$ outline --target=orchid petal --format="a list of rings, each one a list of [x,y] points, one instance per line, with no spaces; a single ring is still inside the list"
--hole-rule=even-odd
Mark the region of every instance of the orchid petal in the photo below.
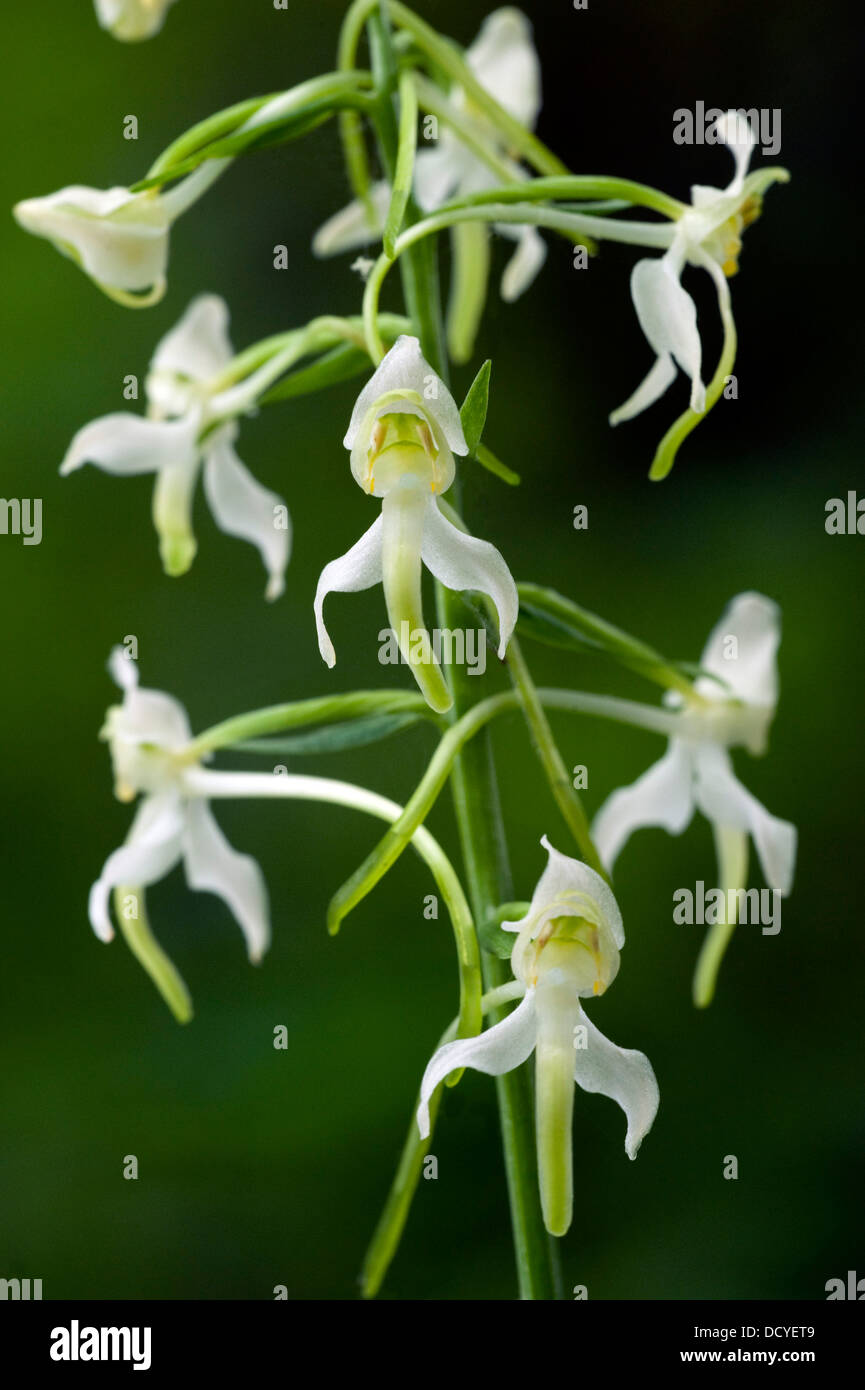
[[[413,392],[419,396],[427,413],[440,427],[452,451],[460,455],[468,453],[456,402],[445,384],[423,357],[418,338],[402,334],[382,361],[357,398],[344,441],[345,448],[352,450],[369,414],[383,397],[392,392]]]
[[[606,925],[619,949],[624,946],[625,936],[621,913],[612,890],[600,875],[583,862],[561,853],[552,846],[547,837],[543,836],[540,843],[548,854],[547,864],[536,886],[526,918],[519,922],[501,922],[504,930],[519,931],[524,922],[537,919],[538,926],[542,926],[546,914],[551,910],[556,917],[574,916],[585,917],[593,922]]]
[[[516,228],[519,233],[516,251],[507,264],[501,280],[500,291],[502,299],[507,302],[515,302],[534,281],[545,261],[547,254],[547,248],[544,240],[535,227]],[[496,225],[496,230],[501,232],[506,224]]]
[[[606,801],[598,812],[592,827],[592,836],[602,861],[607,869],[611,870],[621,849],[635,830],[646,826],[661,826],[671,834],[680,834],[690,822],[694,809],[693,786],[693,759],[690,749],[680,740],[672,739],[664,756],[629,787],[618,789]]]
[[[648,408],[661,397],[676,378],[677,369],[671,354],[666,353],[658,357],[644,380],[628,400],[610,414],[609,423],[613,426],[633,418]]]
[[[639,1051],[620,1048],[605,1037],[580,1009],[580,1023],[586,1028],[586,1046],[575,1048],[574,1078],[583,1091],[603,1094],[617,1102],[627,1116],[626,1151],[631,1159],[635,1158],[643,1138],[652,1126],[659,1104],[659,1090],[651,1064],[646,1056]]]
[[[315,233],[312,244],[313,253],[318,257],[323,258],[363,247],[380,239],[389,207],[391,195],[390,185],[385,181],[379,181],[371,186],[370,197],[376,223],[371,226],[366,205],[361,199],[355,200],[328,219]]]
[[[131,744],[146,743],[171,751],[185,746],[191,740],[191,731],[186,710],[176,698],[162,691],[139,687],[139,673],[136,661],[128,656],[125,648],[117,646],[113,649],[108,663],[111,676],[124,692],[124,701],[120,718],[113,721],[112,736]]]
[[[383,520],[380,515],[373,524],[344,555],[328,563],[322,571],[318,581],[314,603],[314,609],[320,654],[330,668],[336,663],[335,651],[323,620],[323,603],[329,592],[356,592],[367,589],[382,581]]]
[[[728,605],[709,637],[701,658],[701,668],[714,675],[740,699],[751,705],[774,708],[778,699],[777,655],[781,633],[781,615],[778,605],[759,593],[745,592],[734,598]],[[718,686],[713,680],[700,679],[696,687],[699,693],[718,696]],[[735,645],[731,647],[730,638],[735,638]]]
[[[215,294],[203,294],[194,298],[179,321],[159,342],[151,362],[151,371],[184,377],[194,382],[205,382],[222,371],[235,355],[228,335],[229,311],[224,299]]]
[[[434,1055],[427,1066],[422,1080],[417,1120],[421,1139],[426,1139],[430,1131],[429,1103],[435,1089],[452,1071],[468,1067],[489,1075],[501,1075],[521,1065],[533,1052],[537,1034],[537,1023],[534,991],[530,990],[516,1008],[501,1021],[476,1037],[458,1039],[443,1046]]]
[[[735,162],[735,178],[725,192],[727,196],[739,190],[743,184],[757,140],[749,119],[741,112],[729,109],[715,124],[715,128],[721,140],[730,150]]]
[[[515,583],[506,563],[499,551],[490,543],[461,532],[440,513],[433,497],[426,516],[423,534],[422,557],[425,564],[439,581],[452,590],[477,590],[491,597],[497,612],[499,628],[498,658],[503,658],[517,619],[519,602]]]
[[[445,128],[434,146],[417,151],[413,175],[413,189],[420,208],[427,213],[434,211],[458,188],[462,189],[463,176],[474,158]]]
[[[691,408],[698,413],[705,409],[705,388],[701,380],[702,349],[697,324],[697,312],[693,299],[681,285],[676,258],[668,254],[658,259],[645,259],[636,263],[631,275],[631,295],[641,327],[648,341],[659,358],[671,353],[692,383]]]
[[[250,960],[256,962],[260,960],[270,941],[270,927],[267,888],[260,866],[254,858],[234,850],[221,831],[206,801],[191,800],[187,803],[183,851],[186,878],[190,889],[212,892],[223,898],[243,931]]]
[[[795,826],[770,814],[736,778],[730,757],[726,750],[710,743],[699,746],[696,755],[695,801],[702,814],[715,825],[748,830],[752,836],[766,882],[772,888],[786,896],[791,891],[796,857],[797,833]]]
[[[285,506],[277,494],[259,483],[240,461],[227,437],[221,435],[209,446],[205,455],[204,489],[211,510],[220,528],[227,533],[249,541],[258,548],[269,577],[266,592],[267,599],[276,599],[284,590],[284,573],[290,550],[291,534]],[[286,526],[278,528],[276,522],[285,515]]]
[[[141,802],[124,845],[108,856],[99,878],[90,889],[88,912],[93,930],[102,941],[110,941],[114,934],[109,913],[110,894],[115,887],[132,884],[143,888],[164,878],[180,859],[183,816],[178,796],[174,791],[147,797]]]
[[[532,41],[532,28],[526,16],[515,7],[507,6],[494,11],[484,21],[476,38],[466,51],[466,61],[479,82],[515,119],[528,128],[534,128],[541,105],[541,77],[540,62]]]
[[[116,39],[127,42],[139,41],[152,37],[162,28],[167,10],[174,0],[95,0],[96,15],[100,26],[111,33]]]
[[[169,214],[158,195],[151,192],[133,194],[121,187],[100,190],[82,186],[68,186],[53,194],[19,202],[13,210],[17,221],[25,230],[48,239],[65,255],[76,261],[92,279],[106,288],[124,291],[142,291],[164,284],[168,255]]]
[[[118,412],[100,418],[83,427],[72,439],[61,466],[60,473],[66,475],[88,462],[111,474],[125,476],[160,471],[167,468],[193,464],[197,457],[198,421],[192,417],[177,421],[153,421],[126,412]]]

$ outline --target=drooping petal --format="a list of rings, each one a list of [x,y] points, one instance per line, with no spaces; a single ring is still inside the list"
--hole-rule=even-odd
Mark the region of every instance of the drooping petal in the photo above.
[[[631,419],[641,413],[661,397],[676,378],[677,369],[671,354],[666,353],[658,357],[644,380],[628,400],[610,414],[609,423],[613,426]]]
[[[747,830],[752,836],[764,876],[769,887],[786,896],[791,890],[795,866],[797,835],[795,826],[771,815],[735,776],[729,754],[723,748],[708,743],[699,745],[696,755],[695,802],[700,811],[715,825]]]
[[[636,1050],[622,1049],[607,1039],[580,1009],[580,1023],[586,1030],[584,1037],[577,1037],[577,1043],[585,1041],[585,1047],[577,1045],[574,1051],[574,1078],[584,1091],[601,1093],[614,1100],[623,1110],[627,1119],[625,1146],[629,1158],[634,1159],[643,1139],[653,1123],[659,1104],[659,1090],[651,1064],[644,1054]]]
[[[445,384],[423,357],[418,338],[402,334],[382,361],[357,398],[344,441],[345,448],[352,450],[363,426],[368,423],[368,417],[382,397],[392,392],[413,391],[420,397],[428,414],[435,419],[452,451],[460,455],[468,453],[456,402]]]
[[[355,200],[328,219],[315,233],[312,244],[313,253],[318,257],[323,258],[363,247],[381,238],[392,192],[387,181],[379,181],[370,188],[370,196],[375,219],[374,224],[370,223],[367,208],[361,200]]]
[[[243,931],[250,960],[257,963],[270,943],[270,924],[267,887],[260,867],[253,857],[235,851],[223,834],[205,801],[194,799],[187,802],[183,847],[184,866],[188,885],[194,890],[210,891],[223,898]]]
[[[109,473],[122,476],[154,472],[176,465],[194,463],[197,457],[198,421],[193,417],[176,421],[153,421],[125,412],[119,412],[97,419],[75,433],[59,470],[65,475],[89,462]]]
[[[634,267],[631,278],[631,294],[640,324],[648,341],[658,357],[672,355],[680,367],[691,380],[691,409],[701,413],[705,408],[705,388],[701,379],[702,348],[697,323],[697,311],[693,300],[680,283],[678,258],[668,253],[661,258],[640,260]]]
[[[502,299],[508,302],[514,302],[532,284],[544,263],[547,255],[547,247],[543,238],[535,227],[514,228],[512,224],[496,224],[496,231],[503,231],[506,225],[518,232],[516,251],[507,264],[501,280],[500,291]]]
[[[571,1224],[573,1201],[573,1151],[574,1062],[575,1026],[581,1015],[578,996],[567,973],[557,967],[543,971],[544,952],[535,996],[537,1023],[535,1066],[536,1143],[541,1204],[546,1228],[553,1235],[562,1236]]]
[[[709,637],[701,658],[701,667],[719,678],[722,683],[721,690],[714,681],[701,678],[697,683],[698,693],[716,696],[727,688],[737,697],[748,704],[774,709],[778,699],[777,655],[781,634],[781,613],[777,604],[759,593],[745,592],[734,598],[728,605]]]
[[[88,909],[91,924],[96,935],[106,942],[113,938],[114,933],[109,914],[110,893],[115,887],[132,884],[143,888],[164,878],[180,859],[184,821],[179,797],[173,791],[147,797],[141,802],[124,845],[110,854],[104,865],[99,878],[91,887]]]
[[[175,386],[176,377],[196,383],[206,382],[222,371],[234,355],[228,334],[229,312],[225,302],[219,295],[203,294],[193,299],[178,323],[162,338],[154,353],[147,382],[148,396],[154,405],[160,406],[160,391]]]
[[[541,106],[541,74],[539,58],[533,44],[531,26],[525,15],[515,7],[507,6],[492,12],[484,21],[476,38],[466,51],[466,60],[480,84],[516,119],[526,127],[533,128]]]
[[[497,612],[499,628],[498,658],[503,658],[516,622],[519,604],[515,582],[501,553],[490,543],[461,532],[440,513],[433,497],[425,518],[422,548],[422,560],[437,579],[451,590],[477,590],[491,597]]]
[[[691,750],[680,740],[672,739],[664,756],[630,786],[616,790],[601,807],[592,826],[592,836],[601,859],[607,869],[611,870],[621,849],[635,830],[647,826],[660,826],[672,834],[681,834],[693,816],[693,760]]]
[[[227,533],[249,541],[258,548],[269,577],[266,592],[267,599],[275,599],[283,592],[285,571],[290,551],[291,533],[287,510],[280,497],[255,479],[238,458],[227,436],[221,433],[207,449],[204,468],[204,489],[211,510],[220,528]]]
[[[503,1074],[521,1065],[531,1054],[535,1046],[537,1027],[534,990],[530,990],[518,1006],[503,1020],[476,1037],[459,1039],[444,1045],[432,1057],[422,1079],[417,1121],[421,1139],[427,1138],[430,1130],[429,1101],[436,1088],[452,1071],[469,1067],[489,1075]]]
[[[138,293],[164,284],[168,253],[169,214],[159,195],[149,192],[133,194],[123,187],[100,190],[82,186],[69,186],[53,194],[19,202],[14,209],[15,218],[25,230],[48,239],[65,255],[76,261],[92,279],[104,287]]]
[[[314,603],[314,609],[320,653],[327,665],[332,668],[336,661],[335,651],[323,620],[323,603],[329,592],[355,592],[367,589],[382,581],[382,558],[383,528],[382,517],[380,516],[347,553],[327,564],[322,571],[318,581]]]

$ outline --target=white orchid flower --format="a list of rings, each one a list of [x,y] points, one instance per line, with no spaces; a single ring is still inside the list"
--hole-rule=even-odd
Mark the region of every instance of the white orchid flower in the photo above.
[[[541,842],[548,853],[548,863],[537,885],[528,914],[522,921],[502,923],[505,929],[519,933],[510,958],[517,985],[504,988],[522,1001],[506,1018],[478,1036],[447,1043],[434,1054],[423,1076],[417,1120],[422,1139],[430,1133],[429,1102],[437,1086],[454,1070],[469,1067],[493,1076],[515,1069],[535,1053],[536,1134],[542,1207],[547,1230],[562,1236],[571,1224],[573,1201],[572,1156],[572,1124],[575,1082],[586,1092],[599,1092],[618,1102],[627,1117],[626,1151],[633,1160],[658,1111],[659,1092],[651,1064],[642,1052],[618,1048],[589,1021],[579,1000],[601,994],[616,976],[625,939],[621,915],[612,892],[600,876],[584,864],[557,852],[544,837]]]
[[[357,399],[343,445],[351,451],[351,472],[367,494],[382,498],[382,515],[346,554],[326,565],[319,578],[314,605],[320,653],[329,667],[335,664],[335,652],[323,619],[323,601],[330,592],[357,592],[382,582],[389,619],[400,648],[429,704],[439,711],[450,707],[451,697],[430,644],[423,619],[421,587],[422,563],[448,588],[456,590],[474,589],[489,595],[497,609],[499,628],[499,658],[503,658],[519,612],[516,585],[502,556],[493,545],[462,532],[440,512],[437,499],[452,483],[455,473],[454,454],[468,454],[458,409],[451,393],[423,357],[417,337],[400,336]]]
[[[719,876],[724,890],[741,888],[746,880],[748,837],[753,840],[766,883],[784,896],[791,891],[795,865],[797,832],[793,825],[770,814],[736,778],[728,748],[744,745],[754,756],[765,752],[778,698],[777,653],[780,640],[780,613],[777,605],[758,593],[743,593],[732,600],[709,637],[700,662],[701,674],[694,686],[696,700],[681,708],[680,732],[670,739],[666,754],[631,786],[614,792],[600,809],[591,831],[601,860],[610,871],[630,835],[641,826],[661,826],[673,835],[682,833],[698,809],[712,825],[719,859]],[[698,1002],[709,1002],[720,957],[718,953],[713,974],[698,989]],[[679,697],[669,696],[668,703],[678,705]]]
[[[635,394],[609,416],[614,425],[638,415],[663,395],[681,369],[691,380],[690,407],[701,414],[706,408],[706,390],[702,378],[702,346],[698,327],[696,305],[680,281],[687,264],[707,270],[715,284],[725,335],[735,338],[727,279],[737,273],[742,231],[760,215],[763,191],[772,180],[785,177],[784,171],[776,170],[747,174],[756,139],[747,116],[730,109],[713,127],[719,141],[728,146],[735,161],[735,175],[725,190],[704,186],[691,187],[691,206],[670,226],[670,245],[661,258],[640,260],[631,275],[631,295],[641,327],[657,359]]]
[[[122,801],[132,801],[138,793],[144,794],[124,844],[109,856],[89,895],[89,918],[95,934],[106,943],[115,935],[108,908],[112,891],[121,887],[134,895],[165,877],[182,860],[190,889],[213,892],[224,899],[242,930],[250,959],[258,962],[269,944],[270,930],[267,890],[260,867],[254,859],[233,849],[221,832],[205,798],[188,785],[199,764],[186,761],[181,757],[192,737],[186,711],[178,701],[163,692],[139,688],[137,666],[123,648],[115,648],[110,660],[110,672],[123,692],[123,703],[109,710],[102,736],[108,741],[114,770],[116,796]]]
[[[204,194],[229,161],[210,160],[166,191],[154,189],[133,193],[122,187],[99,190],[84,186],[69,186],[47,196],[20,201],[12,210],[17,221],[25,230],[51,241],[60,252],[74,261],[108,296],[127,307],[147,307],[158,302],[165,294],[170,230],[172,223]]]
[[[161,29],[168,9],[175,0],[94,0],[98,23],[120,41],[134,42],[150,38]]]
[[[511,116],[530,129],[534,128],[541,106],[541,74],[529,21],[518,8],[505,7],[490,13],[464,57],[475,78]],[[418,151],[414,169],[414,193],[423,211],[432,212],[451,197],[464,196],[497,186],[498,176],[461,141],[456,131],[443,124],[435,147]],[[369,190],[373,222],[364,204],[359,199],[330,218],[319,230],[313,241],[314,254],[324,257],[359,248],[381,237],[390,200],[390,187],[382,180]],[[514,301],[530,286],[546,258],[546,246],[536,227],[496,223],[496,231],[517,243],[517,248],[502,277],[501,294],[506,301]],[[508,159],[503,137],[482,114],[474,110],[462,90],[452,89],[448,97],[453,110],[469,118],[499,159]],[[512,164],[513,177],[521,176],[520,165]]]
[[[187,572],[197,549],[192,527],[192,500],[198,476],[203,470],[204,490],[216,522],[223,531],[251,542],[258,548],[269,576],[266,594],[272,600],[282,592],[290,545],[288,514],[279,496],[255,481],[233,450],[237,426],[222,413],[230,400],[232,412],[250,407],[251,393],[243,389],[232,397],[213,388],[234,354],[228,335],[228,310],[224,301],[216,295],[202,295],[193,300],[178,324],[158,343],[147,380],[148,419],[124,411],[102,417],[83,427],[72,440],[60,469],[65,475],[89,462],[120,477],[155,472],[153,515],[165,571],[174,576]]]
[[[170,230],[174,221],[196,203],[232,162],[232,157],[207,158],[196,169],[172,185],[134,192],[119,186],[104,190],[78,185],[68,186],[50,195],[23,200],[14,206],[13,214],[22,228],[51,242],[64,255],[73,260],[106,295],[126,307],[148,307],[158,302],[165,294]],[[233,134],[249,132],[283,114],[291,93],[282,93],[261,105]]]

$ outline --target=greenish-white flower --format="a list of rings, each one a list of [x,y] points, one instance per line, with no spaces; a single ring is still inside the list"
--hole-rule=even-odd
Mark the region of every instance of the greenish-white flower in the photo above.
[[[156,34],[162,27],[167,11],[175,0],[94,0],[96,13],[99,24],[119,40],[129,42],[145,40]]]
[[[680,281],[687,265],[707,270],[715,286],[726,338],[735,342],[727,279],[737,273],[742,231],[760,215],[763,194],[771,182],[788,177],[780,168],[747,173],[756,140],[746,115],[730,109],[717,123],[716,137],[729,148],[735,161],[735,176],[725,189],[703,186],[691,187],[691,205],[668,229],[668,247],[662,257],[642,260],[634,266],[631,278],[631,294],[640,324],[657,360],[634,394],[609,417],[612,425],[633,418],[652,404],[665,392],[681,369],[691,381],[690,406],[698,414],[706,407],[706,389],[702,379],[702,345],[698,327],[696,305]],[[657,244],[658,229],[652,226],[653,244]]]
[[[601,995],[617,974],[625,935],[616,899],[603,879],[586,865],[555,850],[544,837],[549,862],[536,887],[528,914],[520,921],[503,923],[504,929],[518,933],[511,959],[516,982],[510,996],[522,998],[517,1008],[479,1036],[446,1043],[433,1056],[422,1079],[418,1124],[422,1139],[430,1131],[429,1102],[437,1086],[453,1071],[466,1067],[497,1076],[518,1067],[535,1054],[536,1133],[540,1189],[545,1225],[553,1235],[563,1235],[571,1224],[573,1204],[572,1126],[575,1082],[585,1091],[602,1093],[618,1103],[627,1116],[626,1151],[632,1160],[653,1122],[660,1098],[652,1066],[642,1052],[620,1048],[608,1040],[588,1019],[579,1001]]]
[[[765,752],[778,698],[777,652],[780,641],[780,610],[771,600],[757,593],[742,593],[732,600],[707,640],[694,689],[697,700],[682,704],[682,696],[668,695],[668,703],[677,711],[679,726],[664,756],[630,787],[615,791],[600,809],[591,832],[604,865],[610,870],[631,834],[642,826],[661,826],[673,835],[682,833],[698,809],[713,826],[722,855],[721,874],[726,879],[724,861],[747,862],[747,839],[753,839],[767,885],[785,895],[791,891],[796,855],[795,826],[770,814],[736,777],[728,749],[742,745],[755,756]]]
[[[109,709],[102,735],[108,742],[114,770],[116,796],[122,801],[133,801],[140,793],[142,797],[124,844],[109,856],[89,895],[89,918],[95,934],[105,942],[114,936],[109,902],[114,888],[126,888],[133,896],[165,877],[181,861],[190,889],[215,893],[223,898],[242,929],[251,961],[259,961],[270,940],[270,927],[267,889],[261,869],[254,859],[233,849],[221,832],[204,795],[193,786],[199,765],[182,757],[192,738],[186,711],[176,699],[160,691],[139,688],[137,664],[122,647],[113,650],[109,669],[123,693],[123,704]]]
[[[49,195],[20,201],[13,209],[16,220],[26,230],[50,241],[60,252],[74,261],[102,291],[127,307],[147,307],[159,301],[165,293],[170,225],[204,193],[227,164],[227,160],[210,160],[167,191],[153,189],[135,193],[121,187],[99,190],[84,186],[69,186]]]
[[[425,697],[434,709],[449,709],[451,697],[432,648],[423,619],[421,585],[423,564],[450,590],[478,590],[491,598],[499,615],[499,658],[503,658],[518,613],[516,585],[500,552],[489,543],[464,533],[441,513],[437,500],[454,480],[454,455],[468,454],[458,408],[449,390],[423,357],[418,339],[401,335],[364,388],[355,405],[344,444],[351,452],[352,475],[367,494],[381,499],[382,513],[350,551],[325,566],[319,578],[314,605],[320,653],[329,667],[335,664],[335,651],[324,622],[323,605],[328,592],[357,592],[382,582],[391,627]]]
[[[234,353],[228,337],[228,308],[216,295],[201,295],[192,302],[177,325],[158,343],[146,383],[148,417],[120,411],[100,418],[81,428],[72,440],[60,470],[65,475],[89,462],[116,476],[154,473],[153,517],[166,573],[179,576],[189,569],[197,548],[192,525],[192,508],[197,479],[203,474],[204,491],[214,518],[222,530],[257,546],[268,574],[267,597],[273,599],[282,592],[291,539],[287,509],[277,494],[257,483],[233,449],[238,427],[225,411],[240,412],[254,403],[251,391],[243,387],[221,393],[215,386]]]

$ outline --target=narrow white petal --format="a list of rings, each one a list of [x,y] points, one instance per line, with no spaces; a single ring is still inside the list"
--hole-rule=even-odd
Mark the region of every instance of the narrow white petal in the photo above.
[[[429,1102],[437,1086],[454,1070],[470,1067],[489,1075],[503,1074],[521,1065],[531,1054],[535,1045],[537,1030],[534,990],[530,990],[518,1006],[503,1020],[476,1037],[459,1039],[446,1044],[435,1053],[427,1066],[421,1085],[421,1097],[417,1115],[418,1128],[422,1139],[427,1138],[430,1131]]]
[[[477,590],[491,597],[497,611],[499,628],[498,656],[502,660],[517,619],[519,603],[516,586],[507,564],[498,550],[488,542],[465,534],[452,525],[439,511],[434,498],[427,511],[423,536],[422,561],[439,581],[452,590]]]
[[[774,708],[778,698],[777,654],[781,635],[781,613],[777,604],[759,593],[745,592],[734,598],[728,605],[710,635],[701,658],[701,667],[716,676],[740,699],[752,705]],[[716,696],[723,691],[713,680],[700,680],[697,684],[698,692]]]
[[[201,294],[192,301],[179,321],[162,339],[155,350],[151,363],[151,371],[175,374],[197,382],[204,382],[221,372],[234,355],[228,334],[229,310],[223,298],[213,294]]]
[[[378,181],[370,190],[375,222],[371,225],[365,205],[359,200],[355,200],[329,218],[315,233],[312,244],[313,253],[318,257],[323,258],[360,248],[380,239],[390,202],[391,191],[387,181]]]
[[[124,691],[132,691],[136,689],[139,683],[139,674],[137,661],[130,656],[128,649],[121,646],[115,646],[110,654],[108,668],[111,675],[116,684]]]
[[[228,438],[220,436],[206,454],[204,472],[204,489],[211,510],[220,528],[227,533],[248,540],[258,548],[268,574],[267,597],[271,599],[278,597],[284,589],[284,573],[290,552],[291,532],[284,503],[277,494],[259,483],[239,460]]]
[[[152,421],[130,413],[120,412],[97,419],[78,431],[71,442],[60,468],[61,474],[67,474],[89,462],[109,473],[117,475],[132,475],[159,471],[170,466],[194,463],[197,456],[198,421],[192,417],[177,421]]]
[[[693,764],[691,752],[683,742],[672,738],[665,755],[630,786],[615,791],[602,806],[593,823],[592,836],[601,859],[607,869],[611,870],[620,851],[632,833],[637,829],[648,826],[660,826],[672,834],[681,834],[693,816]]]
[[[613,426],[633,418],[644,411],[660,398],[676,378],[677,370],[674,360],[668,352],[658,357],[644,380],[628,400],[610,414],[609,423]]]
[[[166,876],[180,859],[183,817],[178,797],[173,792],[145,798],[140,804],[125,843],[108,857],[99,877],[90,890],[88,913],[94,931],[103,941],[110,941],[114,934],[109,912],[110,893],[117,886],[146,887]]]
[[[466,455],[468,451],[461,425],[458,407],[446,385],[423,357],[418,338],[402,334],[391,348],[361,392],[355,404],[344,444],[347,449],[352,449],[363,425],[381,397],[395,391],[411,391],[420,396],[425,409],[441,428],[450,447],[455,454]]]
[[[514,302],[532,284],[544,263],[547,253],[546,243],[535,227],[521,228],[516,251],[509,261],[502,276],[500,291],[502,299],[508,302]]]
[[[699,810],[715,825],[747,830],[751,834],[767,885],[786,896],[791,890],[795,866],[797,835],[795,826],[770,814],[766,809],[736,778],[729,755],[724,749],[711,744],[703,744],[697,749],[695,799]]]
[[[744,181],[756,143],[756,136],[750,122],[744,114],[735,110],[729,110],[716,122],[716,129],[722,140],[729,148],[735,160],[735,176],[733,181],[725,192],[729,195],[739,189]]]
[[[692,382],[691,407],[697,411],[705,409],[705,389],[700,378],[702,351],[697,324],[697,311],[693,300],[680,283],[677,257],[668,254],[658,259],[645,259],[636,263],[631,276],[631,293],[641,328],[658,357],[671,354]]]
[[[323,601],[330,592],[357,592],[368,588],[382,581],[382,562],[383,522],[381,515],[348,552],[327,564],[322,571],[318,581],[314,603],[314,608],[320,653],[329,668],[335,664],[335,652],[323,619]]]
[[[221,831],[206,802],[197,800],[187,802],[183,849],[184,864],[188,885],[194,890],[210,891],[223,898],[243,931],[250,960],[258,962],[270,942],[270,926],[267,890],[263,874],[256,860],[233,849]]]
[[[586,1029],[586,1046],[575,1048],[575,1080],[584,1091],[602,1093],[617,1102],[627,1116],[626,1150],[630,1158],[634,1159],[643,1139],[653,1123],[659,1104],[659,1090],[652,1067],[647,1057],[639,1051],[619,1048],[601,1033],[581,1010],[581,1023]]]

